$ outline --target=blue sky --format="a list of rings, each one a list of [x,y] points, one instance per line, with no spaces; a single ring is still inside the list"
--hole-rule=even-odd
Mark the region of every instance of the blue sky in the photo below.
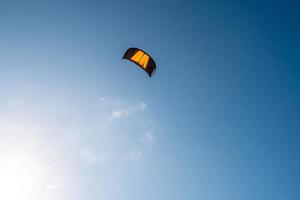
[[[13,200],[146,200],[185,199],[196,200],[203,199],[210,200],[297,199],[299,195],[300,140],[299,136],[300,124],[300,55],[300,25],[300,3],[295,0],[281,1],[161,1],[57,1],[0,2],[0,199]],[[157,70],[152,78],[133,64],[120,58],[128,47],[139,47],[150,53],[157,63]]]

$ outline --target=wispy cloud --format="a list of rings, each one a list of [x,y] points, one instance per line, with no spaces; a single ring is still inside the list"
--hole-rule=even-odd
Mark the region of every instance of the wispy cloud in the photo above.
[[[89,148],[82,148],[80,153],[81,157],[82,160],[85,166],[89,168],[90,167],[96,164],[102,160],[109,158],[111,155],[111,153],[96,153],[93,149]]]
[[[105,101],[110,97],[100,97],[99,100],[103,102],[104,101]]]
[[[124,159],[130,161],[137,161],[143,158],[145,152],[143,151],[146,146],[153,144],[156,140],[154,132],[155,121],[148,119],[148,115],[145,114],[145,110],[149,107],[147,106],[146,102],[142,101],[133,102],[129,102],[119,98],[105,97],[101,97],[100,100],[108,109],[110,113],[108,117],[106,122],[111,123],[111,122],[118,123],[118,120],[125,119],[132,120],[135,125],[136,130],[133,131],[139,130],[141,134],[137,134],[135,139],[139,140],[140,144],[141,145],[139,149],[128,150],[123,152],[115,153],[114,156],[115,159]],[[89,150],[86,150],[82,152],[85,162],[88,167],[98,162],[99,156]],[[117,123],[114,127],[118,128]],[[107,126],[108,128],[111,126]]]
[[[127,118],[129,116],[133,114],[144,110],[147,108],[147,104],[145,102],[141,101],[139,101],[135,103],[131,103],[118,98],[113,98],[109,96],[104,96],[99,98],[99,100],[103,103],[108,104],[105,106],[111,107],[111,111],[110,116],[108,121],[111,121],[115,119]]]
[[[150,130],[146,132],[146,133],[141,136],[140,141],[143,143],[149,145],[147,144],[151,144],[155,142],[155,138],[153,134],[153,129],[150,129]]]
[[[122,109],[117,109],[112,111],[111,115],[111,119],[122,118],[126,118],[130,113],[130,112],[129,108],[126,108]]]
[[[101,102],[105,102],[114,106],[119,106],[126,105],[126,102],[119,98],[114,98],[110,96],[101,96],[103,97],[99,97],[99,99]]]
[[[123,118],[127,118],[128,116],[140,111],[142,111],[147,108],[147,104],[144,102],[139,102],[132,106],[129,105],[123,106],[119,108],[112,110],[110,120]]]
[[[132,150],[128,152],[126,156],[126,159],[129,160],[137,161],[141,159],[143,155],[143,151],[141,150]]]

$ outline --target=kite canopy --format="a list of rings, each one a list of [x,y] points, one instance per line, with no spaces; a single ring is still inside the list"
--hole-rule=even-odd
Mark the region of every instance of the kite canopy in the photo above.
[[[156,65],[154,61],[150,56],[149,54],[142,50],[137,48],[129,48],[125,53],[123,57],[123,59],[125,59],[129,60],[133,62],[145,71],[151,77],[154,73],[156,69]]]

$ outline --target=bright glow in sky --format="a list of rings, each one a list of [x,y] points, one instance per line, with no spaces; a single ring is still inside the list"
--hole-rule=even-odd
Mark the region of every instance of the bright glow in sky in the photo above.
[[[38,2],[0,2],[0,200],[183,200],[225,200],[252,200],[256,199],[271,200],[290,200],[299,198],[300,172],[300,103],[300,39],[300,3],[295,0],[279,1],[275,0],[257,1],[162,1],[158,0],[144,1],[52,1]],[[139,47],[149,53],[155,60],[158,68],[151,78],[141,69],[132,63],[122,60],[123,54],[128,47]]]
[[[49,148],[49,142],[42,138],[42,134],[47,134],[47,130],[50,127],[39,127],[43,123],[38,119],[26,119],[20,120],[19,115],[15,114],[8,116],[13,113],[2,113],[1,118],[1,125],[0,129],[1,133],[0,150],[0,186],[1,190],[0,195],[0,199],[15,200],[24,199],[24,200],[57,199],[64,199],[61,193],[63,185],[70,185],[71,183],[67,173],[64,174],[60,167],[68,167],[57,163],[57,161],[61,162],[62,157],[58,155],[58,152],[54,149]],[[30,113],[23,113],[29,117]]]

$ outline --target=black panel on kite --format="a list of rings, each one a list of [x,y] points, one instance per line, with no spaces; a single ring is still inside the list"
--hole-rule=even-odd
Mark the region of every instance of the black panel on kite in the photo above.
[[[154,61],[150,56],[149,54],[142,50],[137,48],[129,48],[125,53],[123,57],[123,59],[125,59],[129,60],[133,62],[145,71],[146,71],[149,76],[151,77],[154,73],[156,69],[156,65]]]

